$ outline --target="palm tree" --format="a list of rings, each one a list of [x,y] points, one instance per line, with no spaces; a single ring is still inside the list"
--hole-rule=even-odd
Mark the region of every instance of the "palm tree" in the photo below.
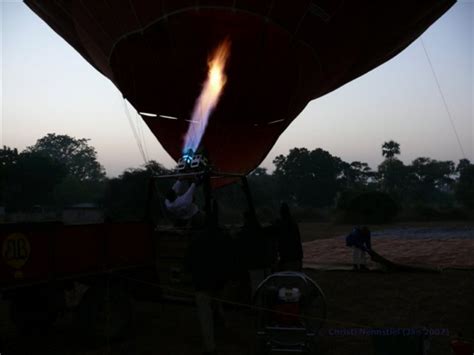
[[[400,144],[392,140],[385,142],[382,146],[382,155],[387,159],[393,159],[395,156],[400,154]]]

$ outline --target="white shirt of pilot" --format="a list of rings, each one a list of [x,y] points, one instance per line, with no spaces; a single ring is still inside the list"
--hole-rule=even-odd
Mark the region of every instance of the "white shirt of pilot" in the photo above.
[[[172,202],[167,199],[165,201],[165,205],[168,211],[176,218],[186,220],[192,218],[199,210],[197,206],[193,202],[193,197],[196,186],[193,182],[190,187],[183,193],[179,195],[178,194],[183,191],[184,184],[178,180],[173,186],[172,188],[176,193],[178,195],[176,199]]]

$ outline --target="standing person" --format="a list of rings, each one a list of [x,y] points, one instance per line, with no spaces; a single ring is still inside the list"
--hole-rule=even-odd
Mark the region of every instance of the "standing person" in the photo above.
[[[198,234],[191,243],[187,258],[187,267],[191,273],[195,291],[195,299],[198,319],[204,347],[204,354],[215,354],[216,350],[215,333],[216,320],[220,320],[224,324],[224,318],[222,304],[216,300],[224,286],[226,266],[223,258],[224,248],[223,237],[216,226],[212,225]]]
[[[271,271],[271,261],[268,256],[271,251],[270,249],[269,241],[265,232],[258,222],[255,215],[249,211],[244,212],[244,224],[241,233],[239,254],[246,270],[248,270],[251,291],[250,295],[252,299],[259,285]]]
[[[298,225],[291,215],[289,207],[287,203],[282,203],[280,209],[280,218],[277,223],[278,241],[279,267],[280,271],[302,271],[302,263],[303,253],[300,234]]]
[[[361,227],[355,227],[352,231],[346,238],[346,245],[353,248],[353,269],[367,271],[368,269],[366,265],[367,261],[366,252],[371,250],[371,232],[367,226],[363,226]]]

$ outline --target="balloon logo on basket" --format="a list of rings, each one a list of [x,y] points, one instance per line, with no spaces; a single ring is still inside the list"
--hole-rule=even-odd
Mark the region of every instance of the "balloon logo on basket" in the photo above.
[[[19,269],[23,267],[29,259],[31,248],[30,244],[28,240],[24,234],[18,233],[11,234],[4,240],[2,250],[2,256],[5,263],[11,267],[15,269]]]

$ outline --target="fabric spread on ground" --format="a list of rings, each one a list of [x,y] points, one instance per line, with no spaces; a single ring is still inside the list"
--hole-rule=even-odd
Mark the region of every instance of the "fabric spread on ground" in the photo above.
[[[435,229],[427,228],[407,228],[405,229],[389,229],[372,234],[372,248],[383,257],[395,263],[408,265],[434,267],[442,269],[449,268],[474,268],[474,228]],[[352,249],[345,244],[345,235],[335,238],[314,240],[303,244],[304,254],[304,266],[308,268],[325,269],[343,269],[352,265]],[[368,268],[377,268],[378,265],[368,258]]]

